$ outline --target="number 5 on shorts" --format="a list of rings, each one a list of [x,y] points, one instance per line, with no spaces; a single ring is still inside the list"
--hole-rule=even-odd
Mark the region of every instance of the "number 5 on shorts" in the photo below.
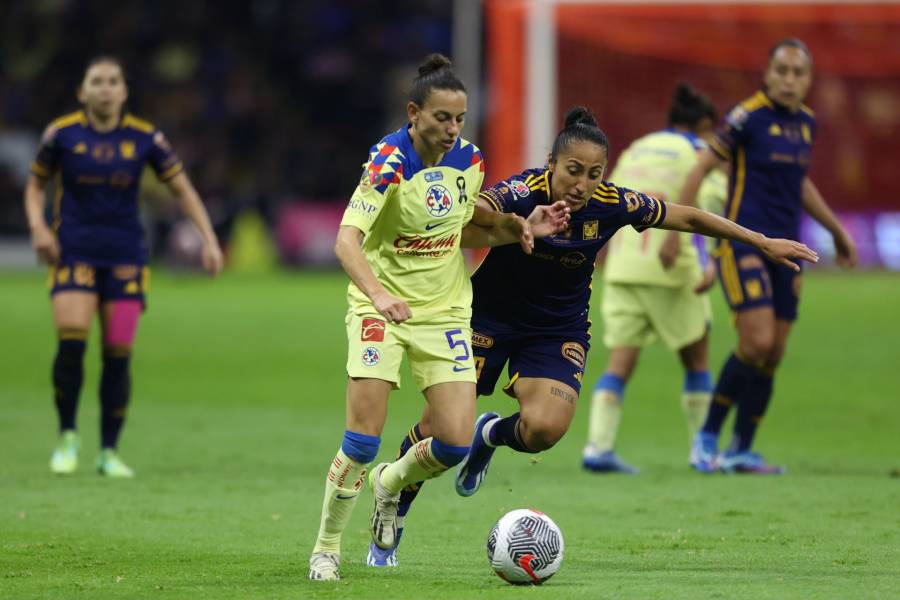
[[[465,339],[454,339],[454,336],[460,336],[464,333],[459,329],[446,331],[445,333],[448,343],[451,349],[461,346],[464,354],[455,357],[454,360],[459,361],[464,361],[470,359],[470,352]]]

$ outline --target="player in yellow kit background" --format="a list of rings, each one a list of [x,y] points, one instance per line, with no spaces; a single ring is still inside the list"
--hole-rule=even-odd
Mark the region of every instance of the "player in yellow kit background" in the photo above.
[[[706,291],[714,281],[715,271],[703,247],[692,243],[691,234],[648,229],[642,232],[625,228],[617,232],[610,244],[604,266],[602,307],[604,342],[610,351],[607,367],[595,387],[592,399],[588,441],[583,454],[583,467],[596,472],[636,473],[637,469],[621,460],[614,449],[622,409],[625,387],[634,370],[643,347],[660,339],[671,351],[677,352],[686,371],[681,399],[691,440],[705,419],[710,400],[711,382],[708,366],[708,331],[711,319],[711,308]],[[633,142],[623,153],[610,177],[617,184],[630,187],[669,202],[676,201],[686,176],[697,161],[697,152],[706,146],[704,139],[712,134],[717,118],[715,108],[708,98],[684,83],[675,89],[670,107],[667,128],[644,136]],[[725,197],[727,180],[720,177],[707,183],[706,194]]]

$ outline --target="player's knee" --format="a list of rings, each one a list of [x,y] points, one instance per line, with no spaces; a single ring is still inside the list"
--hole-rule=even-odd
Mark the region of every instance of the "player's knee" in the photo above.
[[[774,350],[775,344],[774,335],[766,331],[759,330],[742,337],[740,341],[740,349],[742,358],[754,365],[761,365],[766,363]]]
[[[431,450],[433,455],[441,464],[445,465],[448,469],[460,463],[468,453],[470,446],[456,446],[444,443],[436,438],[432,438]]]
[[[528,448],[534,451],[543,451],[552,448],[563,436],[567,429],[567,424],[562,423],[557,420],[543,417],[533,417],[531,418],[523,418],[524,441]]]
[[[344,454],[353,460],[363,464],[367,464],[373,461],[377,455],[380,445],[381,438],[378,436],[369,435],[346,430],[342,442],[341,448]]]

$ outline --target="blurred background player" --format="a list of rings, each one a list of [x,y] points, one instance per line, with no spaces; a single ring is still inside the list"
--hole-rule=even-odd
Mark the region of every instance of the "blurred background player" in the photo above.
[[[690,443],[705,419],[711,396],[711,382],[707,364],[709,327],[712,312],[706,291],[714,281],[715,273],[703,246],[695,247],[689,234],[624,228],[610,242],[604,263],[602,309],[605,345],[611,350],[606,369],[594,388],[590,413],[588,441],[583,454],[583,467],[598,472],[636,473],[637,469],[621,461],[614,449],[622,408],[625,387],[636,366],[642,348],[660,338],[671,351],[678,353],[685,370],[681,401],[688,426]],[[687,175],[697,160],[697,154],[713,131],[717,120],[715,108],[708,97],[681,83],[673,94],[666,129],[646,135],[633,142],[622,154],[610,178],[618,184],[643,191],[670,204],[676,200]],[[708,188],[709,192],[725,196],[725,182],[717,177],[721,189]]]
[[[686,205],[693,204],[702,178],[722,161],[730,164],[729,198],[725,210],[728,219],[768,235],[799,239],[800,213],[804,210],[832,234],[839,264],[852,268],[857,262],[856,246],[807,175],[816,131],[815,115],[803,102],[812,81],[812,57],[806,45],[798,39],[785,39],[771,49],[762,89],[730,111],[707,149],[702,152],[683,189],[681,200]],[[754,436],[772,398],[774,374],[785,352],[788,335],[796,317],[801,285],[801,273],[774,263],[744,243],[722,241],[716,252],[719,275],[727,301],[735,315],[738,345],[722,367],[706,422],[694,442],[695,468],[708,473],[718,468],[728,472],[780,474],[785,468],[767,464],[760,455],[751,451]],[[731,406],[738,405],[731,444],[721,457],[717,457],[719,432]]]
[[[692,208],[668,207],[660,200],[602,181],[608,161],[608,142],[591,112],[580,106],[567,111],[563,127],[553,143],[547,167],[526,170],[481,192],[475,213],[529,215],[535,209],[562,200],[571,209],[571,222],[565,232],[534,241],[534,251],[528,255],[512,245],[493,249],[472,277],[473,294],[472,339],[479,395],[491,395],[505,365],[510,379],[503,389],[519,403],[520,411],[504,418],[491,411],[479,416],[468,454],[460,464],[456,478],[456,492],[469,497],[479,490],[496,447],[505,446],[522,453],[536,453],[551,448],[566,433],[574,414],[589,346],[588,307],[595,256],[618,229],[629,225],[639,230],[658,227],[741,239],[757,245],[775,259],[789,263],[787,256],[815,260],[815,254],[801,243],[769,239],[716,216]],[[405,461],[434,430],[435,409],[429,404],[422,417],[401,443],[400,455]],[[374,566],[396,566],[396,547],[371,544],[367,564]],[[411,482],[400,498],[399,517],[404,519],[425,478]]]
[[[41,260],[49,264],[53,316],[59,340],[52,375],[61,438],[49,461],[52,473],[69,474],[77,469],[79,440],[76,430],[76,413],[83,376],[83,360],[89,329],[95,314],[99,313],[102,330],[102,372],[100,382],[101,424],[101,452],[96,464],[100,474],[112,477],[132,477],[134,473],[115,452],[130,396],[130,357],[140,315],[144,307],[148,281],[147,252],[140,220],[138,198],[141,173],[148,163],[167,186],[203,236],[203,265],[210,274],[217,275],[222,266],[222,254],[203,204],[164,135],[150,123],[122,111],[128,96],[124,70],[119,60],[105,55],[89,61],[77,94],[83,109],[56,119],[45,130],[26,185],[24,201],[34,249]],[[52,229],[46,222],[44,214],[46,184],[56,174]]]
[[[423,392],[432,416],[433,436],[417,441],[414,449],[394,462],[378,464],[368,477],[376,499],[371,532],[374,545],[390,549],[395,543],[397,506],[400,490],[411,483],[438,476],[465,458],[475,418],[475,369],[470,348],[471,286],[460,247],[520,242],[531,251],[530,229],[521,216],[487,214],[472,222],[474,206],[483,181],[484,165],[479,149],[460,137],[467,108],[466,91],[447,58],[436,53],[426,58],[414,80],[407,107],[408,125],[387,136],[372,148],[360,182],[345,211],[334,250],[351,281],[348,288],[349,309],[346,320],[348,340],[346,432],[327,474],[319,533],[310,560],[310,580],[339,580],[341,535],[349,520],[370,463],[376,457],[386,417],[389,393],[400,385],[399,369],[405,352],[417,386]],[[565,208],[560,204],[548,232],[564,227]]]

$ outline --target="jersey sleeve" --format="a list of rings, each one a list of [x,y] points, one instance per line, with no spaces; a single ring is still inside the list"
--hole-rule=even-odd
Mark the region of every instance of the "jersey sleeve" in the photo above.
[[[474,184],[472,188],[476,199],[481,197],[481,188],[483,184],[485,167],[482,155],[479,149],[473,153],[472,164],[470,171],[474,174],[471,178]],[[466,212],[463,221],[463,226],[467,225],[471,220],[474,214],[476,201],[469,201],[466,206]]]
[[[370,152],[370,159],[364,166],[362,177],[354,192],[342,218],[341,225],[353,226],[361,230],[364,234],[369,232],[376,220],[381,210],[400,182],[403,171],[399,153],[395,147],[386,145],[382,143],[372,148]]]
[[[478,197],[487,202],[493,208],[499,212],[515,213],[527,219],[534,205],[527,196],[530,192],[523,182],[515,180],[509,182],[503,181],[482,190]]]
[[[623,212],[624,224],[630,224],[636,231],[641,232],[648,228],[658,226],[665,220],[666,210],[665,202],[637,191],[620,188],[619,193],[622,200],[619,204]]]
[[[729,112],[721,122],[709,145],[710,149],[723,160],[730,160],[737,147],[744,145],[748,136],[748,125],[751,115],[743,106],[738,105]]]
[[[50,178],[58,167],[61,157],[62,150],[58,142],[58,130],[54,125],[50,125],[45,129],[40,142],[36,156],[30,167],[30,172],[39,178],[45,180]]]
[[[181,161],[174,151],[163,133],[158,130],[154,130],[152,134],[152,141],[148,157],[149,163],[157,175],[160,181],[168,181],[183,171],[183,165]]]

